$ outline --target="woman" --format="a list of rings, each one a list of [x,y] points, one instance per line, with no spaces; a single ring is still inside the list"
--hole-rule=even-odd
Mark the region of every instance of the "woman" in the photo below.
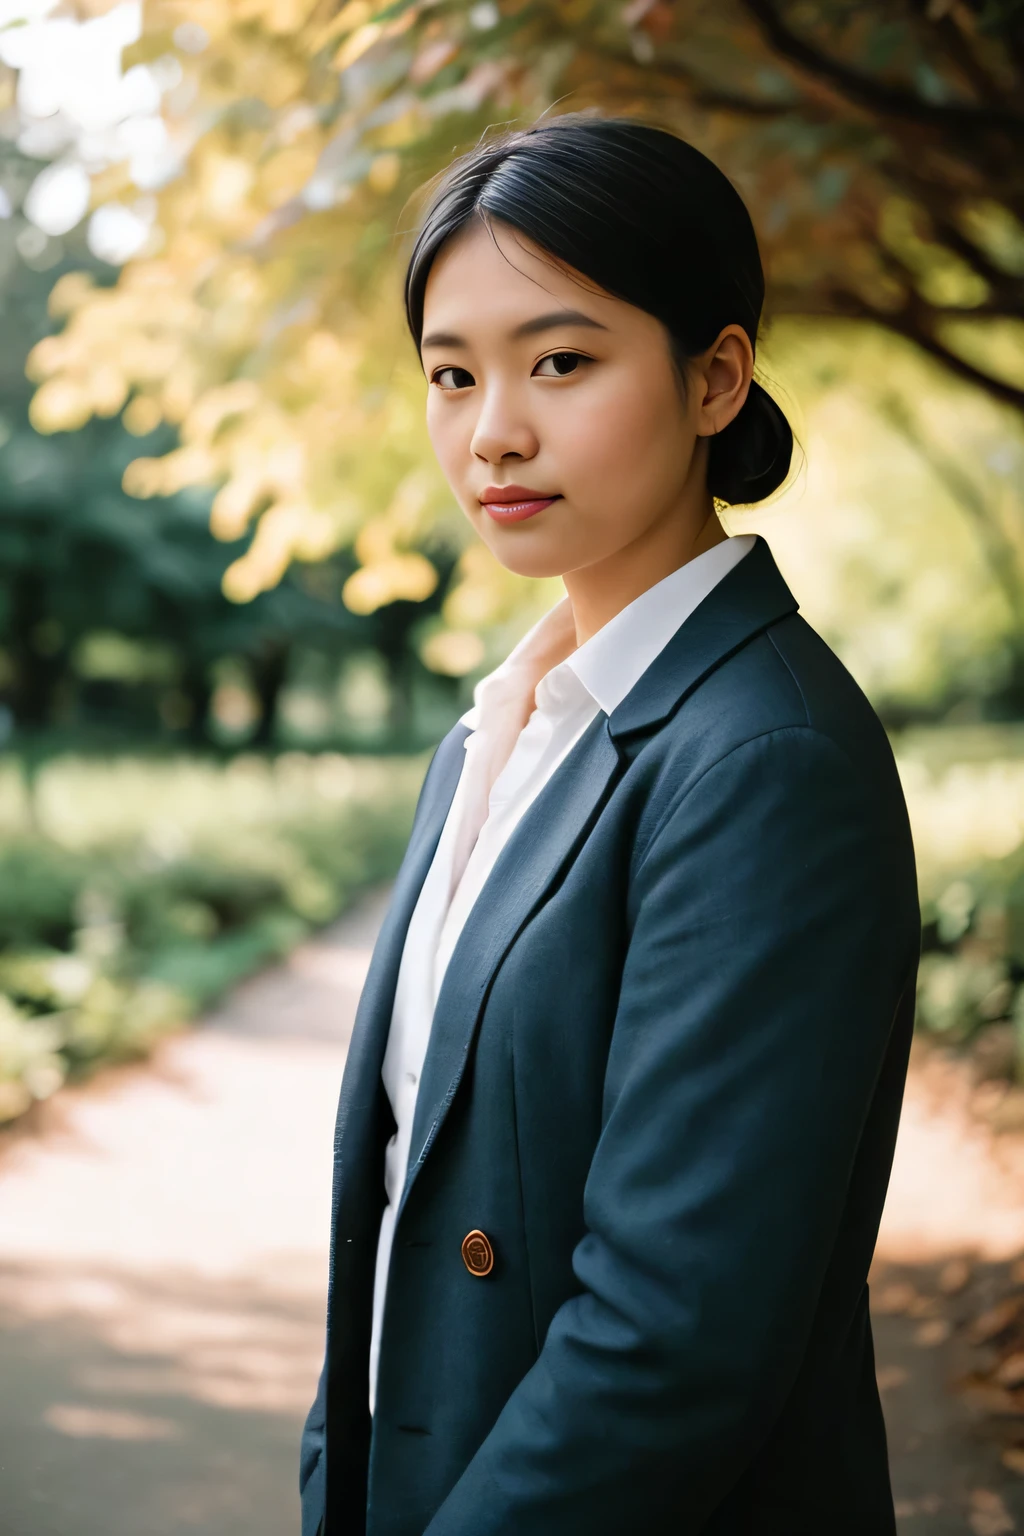
[[[764,285],[755,234],[739,196],[707,158],[660,129],[591,117],[565,117],[485,145],[457,162],[434,196],[408,267],[407,313],[428,381],[428,426],[440,463],[469,521],[503,564],[522,574],[563,576],[567,595],[476,689],[474,707],[441,743],[425,779],[411,838],[362,995],[338,1111],[326,1363],[302,1441],[303,1536],[651,1536],[884,1536],[895,1531],[865,1283],[891,1163],[910,1038],[920,931],[911,840],[893,759],[878,719],[841,664],[802,620],[762,538],[725,536],[714,503],[752,503],[785,479],[793,442],[782,412],[751,376]]]

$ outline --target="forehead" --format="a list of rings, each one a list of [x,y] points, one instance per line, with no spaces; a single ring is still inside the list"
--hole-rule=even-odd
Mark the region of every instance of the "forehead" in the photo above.
[[[492,331],[503,330],[535,314],[563,307],[584,313],[609,329],[618,328],[643,312],[599,289],[590,279],[559,262],[519,231],[495,219],[488,227],[476,219],[446,242],[434,260],[424,292],[424,334],[436,330],[465,332],[471,327]]]

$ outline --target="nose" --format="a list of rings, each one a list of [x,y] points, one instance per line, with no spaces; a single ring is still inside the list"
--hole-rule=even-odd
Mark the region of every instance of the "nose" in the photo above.
[[[519,409],[507,391],[492,387],[484,397],[480,413],[475,424],[470,446],[473,454],[488,463],[499,464],[506,458],[528,460],[536,455],[539,445],[537,435],[526,413]]]

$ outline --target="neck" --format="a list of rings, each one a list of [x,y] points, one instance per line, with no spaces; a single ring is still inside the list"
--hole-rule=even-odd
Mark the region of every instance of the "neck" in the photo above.
[[[697,513],[679,516],[679,508],[648,530],[638,539],[606,560],[564,574],[563,580],[571,605],[576,629],[577,645],[581,645],[639,596],[671,573],[728,537],[715,512],[710,495]]]

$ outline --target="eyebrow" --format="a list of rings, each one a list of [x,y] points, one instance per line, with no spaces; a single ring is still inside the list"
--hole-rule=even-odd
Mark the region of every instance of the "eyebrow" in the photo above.
[[[511,337],[516,340],[531,336],[561,326],[572,325],[604,330],[609,329],[596,319],[579,311],[564,309],[538,316],[523,322],[512,331]],[[421,349],[429,346],[446,347],[465,347],[469,344],[457,333],[437,331],[423,337],[421,341]]]

